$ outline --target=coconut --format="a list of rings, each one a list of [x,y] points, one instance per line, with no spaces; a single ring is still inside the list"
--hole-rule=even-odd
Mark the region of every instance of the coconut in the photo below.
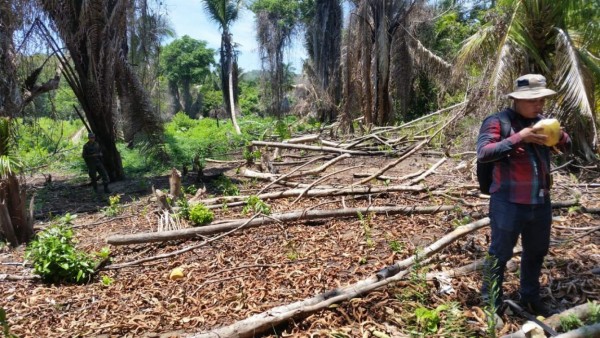
[[[543,143],[547,146],[551,147],[555,145],[559,142],[561,135],[561,131],[560,124],[557,119],[551,118],[553,119],[543,119],[536,123],[532,128],[542,128],[536,132],[539,134],[547,135],[547,140]]]
[[[172,280],[176,280],[180,279],[184,277],[184,273],[183,268],[179,267],[177,267],[172,270],[169,276],[170,279]]]

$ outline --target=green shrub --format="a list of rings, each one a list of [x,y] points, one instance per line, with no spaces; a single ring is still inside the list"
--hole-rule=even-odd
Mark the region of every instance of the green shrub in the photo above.
[[[576,329],[584,325],[582,321],[574,314],[569,314],[571,315],[563,316],[559,317],[560,325],[563,331],[566,332]]]
[[[190,208],[189,213],[189,219],[196,225],[205,225],[213,221],[214,217],[214,213],[203,204],[197,204]]]
[[[65,221],[64,217],[60,222],[51,226],[38,234],[34,240],[28,245],[26,253],[26,258],[31,259],[34,269],[34,273],[40,275],[43,281],[51,283],[58,282],[63,282],[82,283],[86,282],[91,278],[95,264],[94,260],[84,252],[77,250],[74,245],[73,232],[70,225],[70,221]]]
[[[600,323],[600,305],[598,302],[594,301],[593,302],[588,300],[589,311],[590,313],[587,319],[587,322],[591,324],[594,323]]]
[[[184,197],[182,196],[181,198],[176,201],[176,204],[179,208],[178,213],[182,218],[186,219],[190,219],[190,208],[188,200]]]
[[[123,208],[120,204],[120,195],[111,195],[113,196],[109,196],[109,206],[105,207],[103,210],[104,215],[110,217],[114,217],[121,214],[123,212]]]
[[[227,176],[221,175],[215,181],[216,188],[224,195],[229,196],[238,196],[239,194],[239,189]]]
[[[446,310],[447,306],[442,304],[433,310],[428,309],[424,307],[420,307],[415,310],[415,313],[417,324],[421,332],[426,333],[433,334],[437,333],[439,324],[441,320],[440,316],[440,312]]]
[[[253,195],[248,198],[246,202],[246,206],[243,208],[242,212],[246,214],[251,214],[249,213],[258,214],[270,215],[271,213],[271,209],[270,205],[261,200],[258,196]]]

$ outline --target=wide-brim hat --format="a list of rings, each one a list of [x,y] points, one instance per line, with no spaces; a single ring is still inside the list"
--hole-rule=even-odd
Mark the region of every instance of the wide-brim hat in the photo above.
[[[515,84],[515,88],[513,92],[508,94],[509,97],[515,99],[534,99],[554,95],[557,93],[553,90],[546,88],[546,78],[539,74],[527,74],[516,79]]]
[[[95,138],[95,134],[91,132],[89,133],[88,134],[88,138]]]

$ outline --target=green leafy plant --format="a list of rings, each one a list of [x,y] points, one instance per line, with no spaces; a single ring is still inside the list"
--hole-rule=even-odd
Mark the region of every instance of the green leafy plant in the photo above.
[[[457,227],[465,225],[471,223],[473,220],[471,216],[468,215],[461,218],[456,218],[452,220],[452,223],[454,227]]]
[[[243,153],[243,157],[247,163],[253,163],[261,158],[261,154],[260,150],[249,151],[248,148],[245,148]]]
[[[103,210],[103,214],[108,217],[114,217],[121,214],[123,212],[123,208],[120,204],[121,196],[117,194],[118,195],[115,195],[109,196],[109,206],[105,207]]]
[[[10,327],[7,318],[6,312],[4,308],[0,308],[0,325],[2,328],[3,336],[7,338],[16,338],[18,337],[10,332]]]
[[[194,224],[198,226],[205,225],[213,221],[214,217],[214,213],[203,204],[199,203],[201,204],[197,204],[190,208],[189,213],[189,218]]]
[[[100,258],[102,260],[109,258],[111,252],[109,247],[103,247],[100,251],[96,253],[96,256]]]
[[[73,238],[73,232],[69,224],[58,223],[39,233],[35,239],[28,246],[26,252],[26,258],[31,259],[35,273],[41,276],[43,281],[48,282],[67,282],[80,283],[87,282],[93,274],[95,263],[93,259],[84,252],[80,251],[75,248],[75,242]]]
[[[185,219],[190,219],[190,208],[188,200],[184,197],[182,197],[176,201],[176,205],[179,207],[178,212],[177,212],[179,216]]]
[[[396,240],[392,240],[388,242],[388,244],[391,250],[396,253],[401,253],[404,249],[404,245],[398,241]]]
[[[562,316],[559,318],[560,324],[561,327],[564,332],[567,332],[578,328],[584,325],[582,321],[574,314],[569,314],[571,315]]]
[[[600,304],[597,302],[588,301],[589,311],[589,315],[587,319],[587,322],[591,324],[592,323],[600,323]]]
[[[193,184],[183,188],[182,188],[184,193],[186,194],[195,195],[199,189]]]
[[[417,324],[421,332],[426,333],[433,334],[437,333],[439,324],[441,320],[440,316],[440,312],[444,311],[448,309],[447,305],[442,304],[435,309],[431,310],[424,307],[420,307],[415,310],[415,313]]]
[[[372,247],[374,246],[374,242],[372,238],[372,229],[371,222],[373,214],[371,213],[370,213],[365,216],[362,213],[358,212],[357,215],[359,219],[360,224],[362,225],[366,243],[368,247]]]
[[[483,310],[486,316],[486,330],[488,337],[496,338],[496,333],[497,317],[496,319],[497,308],[496,303],[499,296],[499,288],[496,277],[494,279],[494,269],[496,269],[498,263],[496,258],[486,253],[484,268],[483,266],[483,283],[488,286],[488,293],[484,309]]]
[[[291,132],[289,129],[287,124],[283,121],[279,119],[275,125],[275,131],[278,136],[283,140],[291,138]]]
[[[242,212],[246,214],[258,214],[271,215],[271,209],[270,205],[260,199],[258,196],[253,195],[248,198],[246,202],[246,206],[243,208]]]
[[[218,190],[224,195],[231,196],[238,196],[239,194],[239,189],[231,180],[231,179],[224,175],[220,175],[215,181],[215,185]]]
[[[101,282],[103,286],[111,286],[114,281],[114,279],[108,276],[104,275],[101,278]]]

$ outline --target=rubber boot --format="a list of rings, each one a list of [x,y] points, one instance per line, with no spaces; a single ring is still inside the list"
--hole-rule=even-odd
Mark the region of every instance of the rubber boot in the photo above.
[[[103,184],[104,188],[104,192],[107,193],[111,193],[110,189],[108,187],[108,183],[105,183]]]

